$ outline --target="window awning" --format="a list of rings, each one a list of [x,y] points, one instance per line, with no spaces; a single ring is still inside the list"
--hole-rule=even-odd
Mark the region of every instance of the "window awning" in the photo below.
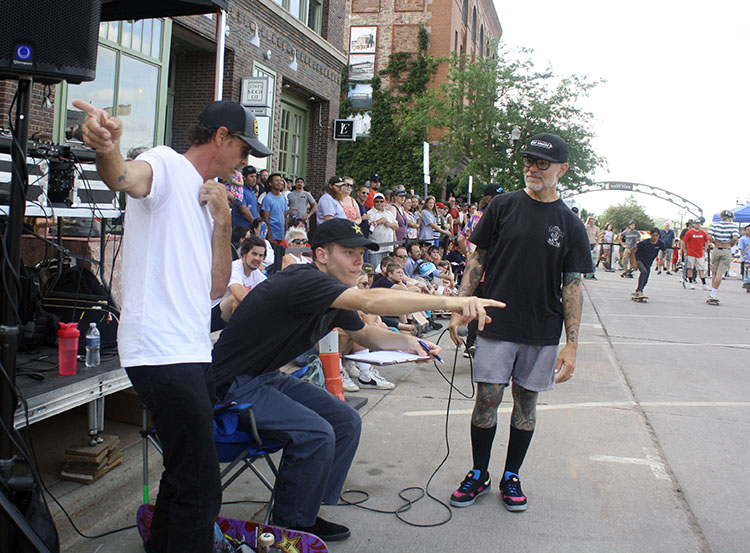
[[[215,12],[219,9],[228,10],[228,0],[102,0],[101,21],[130,20],[203,14]]]

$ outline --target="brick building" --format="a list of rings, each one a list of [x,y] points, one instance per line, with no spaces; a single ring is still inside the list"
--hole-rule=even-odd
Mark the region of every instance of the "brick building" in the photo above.
[[[447,57],[452,52],[466,54],[472,58],[490,55],[489,40],[502,38],[502,28],[493,4],[492,0],[352,0],[347,3],[348,36],[343,47],[349,54],[350,73],[361,74],[365,67],[375,74],[387,66],[390,54],[397,52],[417,53],[418,49],[417,38],[419,26],[424,25],[429,34],[430,42],[429,54],[436,57]],[[448,64],[442,64],[432,82],[432,86],[437,86],[444,81]],[[372,63],[372,70],[367,64]]]
[[[259,117],[261,140],[274,151],[271,157],[250,162],[293,178],[302,176],[317,190],[335,172],[336,144],[332,139],[331,121],[338,114],[341,77],[347,58],[341,47],[345,40],[345,0],[229,0],[224,67],[223,98],[239,101],[243,77],[267,77],[272,91],[269,116]],[[49,134],[57,144],[77,137],[83,114],[71,108],[71,99],[78,97],[110,110],[124,121],[123,154],[133,147],[167,144],[182,152],[188,148],[187,128],[195,122],[202,106],[212,100],[216,49],[216,14],[164,19],[102,22],[100,26],[96,80],[78,85],[33,86],[30,135],[39,131]],[[1,80],[0,85],[0,112],[7,113],[17,83],[11,80]],[[251,44],[257,30],[259,46]]]

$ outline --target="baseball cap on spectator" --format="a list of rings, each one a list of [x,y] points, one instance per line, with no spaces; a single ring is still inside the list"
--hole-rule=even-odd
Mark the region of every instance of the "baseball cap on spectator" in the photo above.
[[[435,273],[439,272],[436,266],[431,262],[424,262],[418,266],[418,271],[421,276],[427,278],[432,278]]]
[[[407,194],[405,190],[401,189],[398,189],[393,192],[393,196],[406,196]]]
[[[496,183],[490,183],[485,187],[484,194],[486,196],[491,196],[493,197],[497,195],[501,194],[505,191],[501,186]]]
[[[375,173],[370,176],[369,181],[373,182],[378,181],[378,182],[382,181],[382,177],[379,174]]]
[[[735,216],[734,213],[730,210],[723,210],[720,214],[721,217],[725,217],[732,218],[732,220]]]
[[[334,175],[329,178],[328,183],[329,186],[341,184],[345,183],[344,182],[342,178],[336,175]]]
[[[242,170],[242,173],[243,177],[253,174],[254,174],[258,173],[255,167],[251,165],[247,165],[249,166],[245,166]]]
[[[210,129],[217,129],[222,126],[226,127],[230,133],[236,134],[251,147],[251,152],[254,157],[266,157],[273,153],[258,138],[258,122],[253,114],[237,102],[224,100],[212,102],[204,107],[198,119],[199,124]]]
[[[361,229],[356,223],[347,219],[334,218],[326,221],[318,226],[311,245],[313,251],[318,247],[334,242],[346,247],[358,247],[363,246],[376,252],[380,246],[375,242],[363,236]]]
[[[436,205],[436,207],[443,209],[448,207],[447,206],[441,202],[437,202]]]
[[[634,225],[637,223],[633,220],[632,220],[628,222],[628,226],[630,225]]]
[[[378,192],[379,193],[374,194],[373,199],[374,200],[375,200],[379,198],[385,200],[385,198],[383,194]]]
[[[373,265],[369,263],[364,263],[361,270],[367,274],[375,274],[375,271]]]
[[[566,163],[568,160],[568,147],[566,142],[559,136],[551,133],[540,133],[531,136],[525,150],[521,153],[523,155],[558,163]]]

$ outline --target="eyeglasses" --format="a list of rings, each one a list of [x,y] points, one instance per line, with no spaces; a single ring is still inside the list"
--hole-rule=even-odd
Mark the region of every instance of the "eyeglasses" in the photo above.
[[[384,202],[384,200],[382,199],[375,199],[374,201],[375,203]]]
[[[344,182],[344,187],[352,188],[353,186],[352,184]]]
[[[524,167],[529,168],[536,163],[537,168],[543,171],[549,168],[551,164],[551,162],[547,160],[529,157],[524,155],[523,160]]]

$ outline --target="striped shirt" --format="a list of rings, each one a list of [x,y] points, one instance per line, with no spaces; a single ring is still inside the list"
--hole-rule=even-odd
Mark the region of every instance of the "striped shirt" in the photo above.
[[[739,237],[738,229],[736,224],[730,221],[721,221],[712,223],[708,234],[712,236],[716,242],[729,243],[733,237]]]

